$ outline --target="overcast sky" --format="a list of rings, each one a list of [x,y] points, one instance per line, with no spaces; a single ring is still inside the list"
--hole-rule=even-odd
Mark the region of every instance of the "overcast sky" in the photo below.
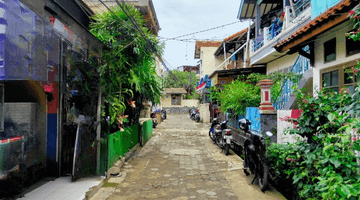
[[[159,37],[166,38],[171,38],[224,25],[227,24],[238,21],[237,16],[240,5],[240,0],[160,0],[152,0],[155,8],[156,13],[161,29],[159,33]],[[171,40],[165,42],[165,52],[163,56],[170,65],[168,67],[173,69],[183,65],[196,65],[199,59],[194,59],[195,44],[194,40],[191,43]],[[231,25],[205,32],[189,36],[183,37],[177,39],[193,39],[201,40],[205,39],[218,40],[222,41],[225,38],[247,27],[249,22],[240,22]]]
[[[159,0],[153,0],[156,13],[161,29],[159,33],[159,37],[167,38],[171,38],[224,25],[234,22],[238,22],[237,16],[240,5],[240,0]],[[163,56],[170,65],[169,68],[175,68],[184,65],[196,65],[199,59],[194,59],[195,48],[195,44],[194,40],[191,43],[171,40],[165,42],[165,52]],[[247,27],[249,22],[240,22],[231,25],[205,32],[189,36],[183,37],[177,39],[193,39],[201,40],[205,39],[218,40],[222,41],[225,38]]]

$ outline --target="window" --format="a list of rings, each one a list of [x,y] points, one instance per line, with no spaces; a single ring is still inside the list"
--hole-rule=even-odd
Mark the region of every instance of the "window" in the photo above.
[[[321,70],[321,76],[320,74],[321,82],[321,87],[322,89],[326,88],[331,89],[334,91],[338,92],[343,88],[347,88],[351,91],[349,92],[354,92],[354,87],[353,83],[359,80],[357,76],[353,73],[353,69],[352,67],[356,65],[356,61],[351,61],[353,62],[346,63],[339,66],[329,68]]]
[[[322,74],[322,87],[325,88],[329,88],[337,92],[339,91],[339,72],[340,71],[336,70],[334,71],[333,71],[325,73]]]
[[[181,105],[181,95],[179,94],[172,94],[171,97],[171,105]]]
[[[324,43],[324,59],[325,63],[328,62],[330,62],[336,60],[336,38],[334,38]]]
[[[346,37],[346,56],[350,56],[355,54],[360,53],[360,41],[354,41],[353,39]]]
[[[344,69],[344,86],[345,88],[349,88],[350,92],[353,93],[354,93],[354,91],[355,87],[354,87],[353,83],[358,81],[358,77],[354,74],[351,68],[348,68]]]

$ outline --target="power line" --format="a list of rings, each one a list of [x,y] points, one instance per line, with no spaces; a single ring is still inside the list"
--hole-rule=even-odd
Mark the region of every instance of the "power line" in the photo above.
[[[187,36],[192,35],[194,35],[200,33],[209,31],[214,30],[219,28],[223,28],[223,27],[227,26],[241,22],[242,21],[238,21],[230,23],[215,27],[199,31],[183,35],[174,37],[172,38],[170,38],[167,40],[171,40]]]
[[[133,26],[137,32],[138,31],[141,36],[145,40],[147,45],[150,49],[150,51],[154,53],[163,64],[167,71],[173,76],[174,80],[178,81],[176,77],[173,75],[164,62],[162,57],[159,55],[157,51],[148,40],[145,36],[142,30],[137,23],[133,18],[133,16],[129,15],[125,10],[123,6],[116,0],[116,2],[124,13],[128,18],[133,25]],[[122,2],[125,6],[125,4],[124,0],[122,0]],[[119,17],[115,15],[118,19]],[[130,10],[127,7],[128,11]],[[100,1],[102,0],[98,0]],[[126,9],[126,6],[125,7]]]

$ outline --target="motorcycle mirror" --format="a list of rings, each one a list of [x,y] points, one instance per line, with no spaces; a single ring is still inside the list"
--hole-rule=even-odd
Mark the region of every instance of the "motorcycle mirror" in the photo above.
[[[266,134],[268,137],[272,137],[273,135],[274,134],[270,132],[268,131],[267,130]]]

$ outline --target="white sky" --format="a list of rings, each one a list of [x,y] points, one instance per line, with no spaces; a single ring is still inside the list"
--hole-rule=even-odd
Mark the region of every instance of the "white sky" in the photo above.
[[[238,11],[240,6],[240,0],[152,0],[154,5],[156,14],[160,25],[159,37],[170,38],[211,28],[239,21],[237,18]],[[193,39],[191,43],[171,40],[166,41],[165,52],[163,56],[170,65],[166,65],[171,69],[184,65],[196,65],[199,59],[194,60],[195,43]],[[240,22],[234,24],[206,32],[184,37],[178,39],[189,39],[189,38],[201,40],[205,39],[218,40],[222,41],[225,38],[237,32],[242,30],[248,26],[248,22]]]

